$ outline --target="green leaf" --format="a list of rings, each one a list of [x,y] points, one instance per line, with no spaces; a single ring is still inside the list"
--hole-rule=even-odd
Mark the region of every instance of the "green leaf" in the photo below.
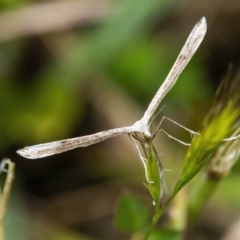
[[[146,165],[147,168],[148,186],[149,191],[153,199],[154,203],[154,204],[157,208],[160,202],[161,194],[161,174],[160,163],[157,156],[156,152],[154,151],[154,147],[151,142],[150,142],[148,146],[148,157]]]
[[[143,200],[136,196],[132,194],[128,193],[125,193],[121,198],[117,207],[117,210],[115,216],[115,225],[120,229],[127,232],[135,232],[139,230],[143,229],[147,226],[149,218],[149,208],[148,206]]]

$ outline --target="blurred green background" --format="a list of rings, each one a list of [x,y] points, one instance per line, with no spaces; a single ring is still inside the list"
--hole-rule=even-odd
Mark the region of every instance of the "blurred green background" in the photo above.
[[[218,84],[226,74],[229,63],[233,63],[234,71],[238,72],[240,61],[240,5],[238,0],[223,1],[219,0],[207,1],[187,0],[183,1],[165,0],[93,0],[39,1],[1,0],[0,5],[0,145],[1,157],[10,157],[16,164],[16,176],[8,210],[6,222],[7,240],[69,239],[129,239],[128,235],[117,230],[113,223],[115,205],[122,192],[130,191],[143,196],[151,205],[151,199],[143,183],[145,179],[143,167],[127,136],[117,137],[98,144],[38,160],[28,160],[17,155],[15,150],[30,145],[85,135],[112,128],[130,125],[140,118],[169,71],[194,25],[203,16],[207,17],[208,31],[202,45],[181,75],[177,83],[163,101],[161,106],[165,106],[155,121],[154,125],[165,115],[185,126],[196,131],[200,129],[202,120],[209,109]],[[231,225],[239,216],[240,205],[239,174],[240,169],[237,163],[231,174],[222,183],[203,214],[196,231],[196,239],[220,239]],[[166,173],[167,185],[170,190],[180,173],[183,159],[186,148],[160,134],[155,141],[164,167],[172,171]],[[164,123],[164,129],[176,137],[187,142],[191,141],[189,134],[170,123]]]

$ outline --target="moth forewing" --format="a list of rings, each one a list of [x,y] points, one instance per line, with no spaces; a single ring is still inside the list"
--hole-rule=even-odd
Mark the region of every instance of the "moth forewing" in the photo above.
[[[131,127],[124,127],[122,128],[118,128],[100,132],[93,134],[85,136],[68,139],[57,141],[41,144],[26,147],[22,149],[17,151],[17,153],[26,158],[33,159],[41,158],[44,157],[60,153],[74,149],[80,147],[86,147],[93,144],[106,140],[108,138],[114,137],[123,134],[133,131]]]
[[[150,103],[142,119],[142,121],[149,123],[160,103],[165,96],[171,89],[176,82],[179,76],[190,60],[198,48],[202,41],[206,33],[207,28],[207,24],[204,16],[195,26],[189,36],[175,62],[169,73]]]

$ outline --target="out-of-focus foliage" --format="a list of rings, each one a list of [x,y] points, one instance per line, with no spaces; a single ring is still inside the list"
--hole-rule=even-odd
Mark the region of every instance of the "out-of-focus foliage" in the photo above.
[[[117,211],[115,217],[115,223],[117,227],[123,231],[134,233],[147,228],[149,220],[149,206],[140,198],[132,194],[127,193],[122,196],[119,203],[118,204]]]
[[[18,0],[2,0],[0,4],[0,8],[1,12],[3,10],[11,10],[15,9],[19,7],[25,6],[25,5],[31,1],[27,0],[22,0],[24,1]]]
[[[176,231],[174,231],[163,229],[165,230],[159,230],[153,231],[151,235],[149,236],[149,240],[168,239],[169,240],[181,240],[182,238],[182,234]]]

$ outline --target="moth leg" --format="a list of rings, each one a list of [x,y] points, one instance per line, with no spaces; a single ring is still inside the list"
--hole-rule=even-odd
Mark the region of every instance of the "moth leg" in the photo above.
[[[159,132],[162,132],[170,138],[182,144],[182,145],[189,146],[192,144],[188,143],[187,143],[180,140],[167,133],[165,130],[161,129],[160,128]]]
[[[147,172],[147,168],[146,163],[147,159],[142,156],[141,151],[140,151],[138,146],[136,142],[135,143],[134,139],[136,136],[131,135],[133,134],[128,134],[133,145],[138,155],[142,162],[144,167],[145,175],[146,178],[149,183],[153,183],[153,182],[149,180]],[[140,142],[143,147],[143,143]]]
[[[165,119],[173,123],[183,129],[189,132],[190,132],[191,136],[200,135],[200,134],[192,130],[187,128],[171,119],[165,116],[163,116],[158,125],[152,137],[153,140],[154,138],[161,130],[161,126],[163,123],[163,122]]]

